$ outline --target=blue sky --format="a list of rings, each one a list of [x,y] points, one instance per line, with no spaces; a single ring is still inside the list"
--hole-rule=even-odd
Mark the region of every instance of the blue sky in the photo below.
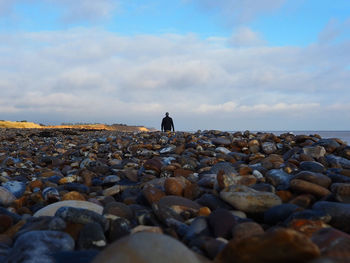
[[[45,123],[72,122],[77,121],[138,124],[157,127],[165,111],[171,111],[179,130],[213,129],[232,130],[240,129],[265,130],[350,130],[350,93],[348,86],[350,78],[350,0],[304,0],[176,0],[172,1],[110,0],[0,0],[0,89],[4,95],[0,99],[0,119],[24,119]]]

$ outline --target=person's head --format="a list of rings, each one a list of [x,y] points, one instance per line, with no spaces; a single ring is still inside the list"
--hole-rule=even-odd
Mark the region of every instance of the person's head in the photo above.
[[[167,112],[164,114],[167,116],[169,116],[169,113]]]

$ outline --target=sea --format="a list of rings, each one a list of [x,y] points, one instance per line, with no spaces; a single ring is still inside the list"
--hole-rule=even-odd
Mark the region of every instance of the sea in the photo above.
[[[323,138],[338,138],[342,140],[344,142],[348,144],[350,144],[350,131],[260,131],[263,132],[268,132],[278,135],[289,132],[295,135],[312,135],[317,134],[321,136]]]

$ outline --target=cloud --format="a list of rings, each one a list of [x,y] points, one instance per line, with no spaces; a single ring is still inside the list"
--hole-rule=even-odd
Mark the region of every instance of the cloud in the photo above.
[[[76,28],[64,31],[8,34],[0,33],[0,89],[2,93],[0,101],[0,113],[4,119],[25,119],[45,123],[54,123],[80,121],[139,124],[158,127],[161,118],[167,110],[174,117],[176,128],[180,130],[192,130],[208,128],[227,129],[290,129],[325,128],[326,123],[331,123],[337,128],[349,129],[350,117],[347,105],[350,98],[348,87],[350,78],[347,67],[350,60],[350,44],[346,41],[324,44],[315,44],[305,47],[231,46],[225,44],[231,39],[217,38],[201,39],[192,34],[184,35],[138,35],[127,37],[95,28]]]
[[[266,43],[262,38],[259,33],[253,31],[248,27],[244,27],[242,26],[237,28],[237,29],[229,40],[229,44],[237,47],[244,46],[257,46],[266,44]]]
[[[61,15],[61,20],[65,23],[88,22],[94,22],[105,19],[110,18],[113,13],[119,6],[119,0],[27,0],[31,4],[36,4],[38,3],[46,5],[55,6]],[[0,0],[0,14],[4,16],[8,16],[12,13],[14,5],[21,2],[25,2],[22,0]]]
[[[345,37],[349,38],[350,30],[350,19],[348,19],[344,21],[340,21],[337,19],[331,19],[326,25],[323,30],[319,33],[318,39],[319,43],[323,44],[326,43],[330,43],[339,39],[340,38]]]
[[[260,1],[252,0],[196,0],[187,0],[195,2],[199,6],[209,12],[215,13],[225,17],[229,22],[240,23],[245,23],[250,21],[254,19],[258,16],[276,10],[282,6],[287,0],[258,0]]]
[[[85,21],[91,21],[93,22],[97,20],[109,18],[114,10],[118,7],[118,0],[73,0],[75,1],[69,0],[45,0],[50,1],[57,5],[62,7],[64,9],[63,16],[63,21],[68,22],[66,23]]]

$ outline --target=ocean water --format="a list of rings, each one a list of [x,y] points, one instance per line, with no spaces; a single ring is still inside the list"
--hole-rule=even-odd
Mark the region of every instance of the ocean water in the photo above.
[[[347,143],[348,145],[350,142],[350,131],[267,131],[278,135],[279,135],[283,133],[290,132],[294,134],[295,135],[310,135],[317,134],[321,136],[323,138],[338,138]]]

